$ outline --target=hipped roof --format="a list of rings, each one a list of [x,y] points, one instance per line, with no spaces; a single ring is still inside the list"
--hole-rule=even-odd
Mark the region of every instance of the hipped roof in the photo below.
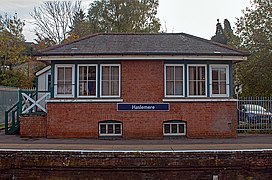
[[[94,55],[180,55],[213,56],[217,55],[228,56],[249,56],[248,52],[243,51],[224,45],[208,40],[187,34],[183,33],[104,33],[100,34],[94,34],[80,39],[45,49],[42,51],[36,54],[36,56],[61,56]]]

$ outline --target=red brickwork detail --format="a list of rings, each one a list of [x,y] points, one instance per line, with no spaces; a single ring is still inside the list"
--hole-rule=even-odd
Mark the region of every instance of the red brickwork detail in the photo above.
[[[21,116],[20,119],[20,136],[23,137],[46,137],[47,119],[47,117],[45,116]]]
[[[48,103],[48,120],[47,137],[79,137],[98,138],[98,122],[106,120],[117,120],[123,122],[123,138],[128,139],[159,139],[163,138],[163,122],[169,120],[181,120],[186,121],[187,127],[187,137],[193,138],[220,137],[236,137],[236,104],[233,102],[202,103],[170,103],[170,111],[166,112],[118,112],[116,103],[71,103],[67,104],[63,103]]]
[[[147,102],[156,103],[161,103],[164,96],[164,61],[146,61],[122,61],[122,67],[121,72],[122,70],[122,97],[124,100],[124,102],[143,103]]]
[[[123,139],[159,139],[163,138],[163,122],[169,120],[184,120],[187,124],[187,137],[191,138],[224,137],[236,137],[236,125],[237,115],[235,102],[182,102],[178,103],[170,103],[170,111],[162,112],[117,112],[117,103],[48,103],[47,128],[47,137],[88,138],[98,138],[98,125],[100,121],[109,120],[117,120],[123,122]],[[122,90],[121,95],[124,103],[161,103],[164,96],[164,61],[122,61],[121,66],[122,78],[121,87]]]

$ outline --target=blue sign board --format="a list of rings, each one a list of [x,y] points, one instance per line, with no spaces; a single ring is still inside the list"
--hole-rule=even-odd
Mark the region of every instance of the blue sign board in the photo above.
[[[169,111],[169,103],[152,104],[140,103],[118,103],[117,106],[117,111]]]

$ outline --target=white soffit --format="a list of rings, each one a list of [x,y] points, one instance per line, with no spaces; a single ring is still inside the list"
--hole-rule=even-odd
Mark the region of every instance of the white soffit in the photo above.
[[[50,61],[65,60],[69,61],[70,60],[91,60],[95,61],[100,60],[202,60],[229,61],[242,61],[247,60],[247,56],[224,56],[220,55],[214,56],[186,56],[188,55],[181,56],[173,55],[173,56],[153,55],[143,55],[131,56],[127,55],[119,56],[110,56],[102,55],[99,55],[95,56],[41,56],[37,57],[37,60],[44,61]]]

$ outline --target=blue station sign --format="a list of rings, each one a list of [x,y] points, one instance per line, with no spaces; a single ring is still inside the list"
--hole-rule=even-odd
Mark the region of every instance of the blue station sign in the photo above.
[[[169,111],[169,103],[158,103],[154,104],[138,103],[118,103],[117,106],[117,111]]]

